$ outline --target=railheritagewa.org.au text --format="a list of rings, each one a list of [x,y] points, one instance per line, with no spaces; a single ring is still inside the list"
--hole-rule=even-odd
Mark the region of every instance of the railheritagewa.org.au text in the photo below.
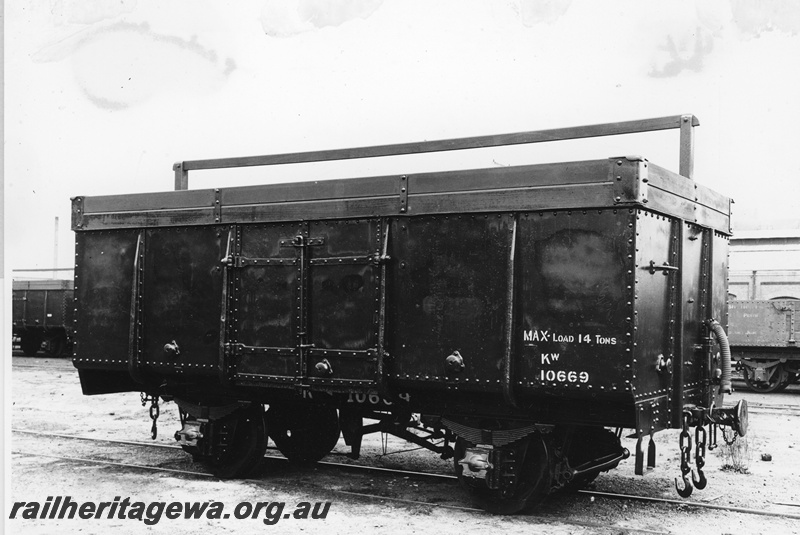
[[[69,496],[49,496],[44,502],[36,501],[18,501],[13,503],[10,509],[9,519],[14,521],[37,520],[136,520],[148,525],[154,525],[162,520],[195,519],[218,520],[260,520],[267,525],[273,525],[283,519],[306,520],[325,520],[330,510],[331,502],[301,502],[292,505],[285,502],[259,501],[255,502],[243,501],[230,508],[220,501],[198,501],[192,502],[168,501],[136,501],[129,497],[116,496],[112,501],[75,501]]]

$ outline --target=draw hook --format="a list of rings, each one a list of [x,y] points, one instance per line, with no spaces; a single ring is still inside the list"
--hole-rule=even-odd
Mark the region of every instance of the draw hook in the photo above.
[[[685,473],[682,477],[684,483],[684,487],[682,490],[678,485],[678,478],[675,478],[675,487],[678,494],[683,498],[687,498],[691,495],[693,491],[693,487],[691,482]]]
[[[694,487],[700,490],[704,489],[707,485],[707,481],[705,476],[702,470],[698,467],[697,472],[699,475],[699,480],[695,478],[694,470],[692,473],[692,480],[694,484]]]

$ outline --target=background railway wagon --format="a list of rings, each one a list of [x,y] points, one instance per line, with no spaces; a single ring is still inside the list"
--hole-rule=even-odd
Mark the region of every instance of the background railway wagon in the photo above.
[[[42,351],[49,356],[66,356],[71,346],[74,314],[73,280],[50,279],[48,280],[13,280],[12,285],[12,334],[17,339],[21,349],[27,356],[33,356]]]
[[[759,392],[778,392],[800,379],[800,348],[797,341],[800,318],[800,229],[800,221],[786,221],[768,224],[770,228],[737,230],[730,242],[729,307],[729,338],[733,357],[749,388]]]

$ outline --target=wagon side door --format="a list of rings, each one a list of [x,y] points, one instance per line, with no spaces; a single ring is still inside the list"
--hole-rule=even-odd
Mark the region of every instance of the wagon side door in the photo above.
[[[244,225],[237,228],[230,244],[229,264],[230,294],[226,299],[230,325],[227,335],[225,363],[231,377],[239,384],[282,384],[306,387],[313,385],[339,386],[346,388],[361,384],[371,385],[376,381],[379,344],[379,311],[381,304],[381,278],[380,254],[383,233],[378,219],[323,222]]]
[[[301,374],[299,340],[301,313],[301,299],[302,263],[297,249],[291,245],[294,238],[305,233],[303,224],[255,224],[238,226],[231,236],[226,257],[230,293],[224,297],[229,318],[225,360],[231,377],[239,383],[249,384],[284,383],[291,386]]]
[[[309,384],[351,386],[374,384],[380,373],[378,364],[382,353],[382,258],[385,233],[379,219],[310,222],[307,271],[308,300],[305,304],[308,312],[304,329],[307,333],[307,349],[304,353],[304,365]]]

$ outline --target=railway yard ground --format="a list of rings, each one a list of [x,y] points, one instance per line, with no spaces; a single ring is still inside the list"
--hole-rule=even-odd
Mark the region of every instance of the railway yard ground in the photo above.
[[[311,466],[291,466],[271,447],[258,477],[246,480],[220,480],[178,448],[172,436],[179,426],[175,403],[162,403],[156,441],[150,438],[151,420],[137,393],[86,397],[81,394],[77,373],[68,359],[26,358],[15,352],[12,359],[11,434],[7,446],[11,451],[11,487],[5,503],[9,509],[14,502],[47,504],[49,497],[70,497],[73,502],[142,502],[149,505],[158,502],[219,502],[225,506],[221,518],[170,519],[163,513],[157,523],[105,514],[92,519],[24,519],[22,508],[6,526],[12,533],[113,533],[117,535],[146,532],[281,533],[505,533],[586,534],[655,533],[686,534],[800,533],[800,385],[794,384],[781,393],[757,394],[749,392],[741,382],[729,402],[746,399],[750,405],[750,431],[729,447],[720,433],[718,448],[707,454],[705,472],[709,486],[683,500],[674,490],[674,478],[679,475],[678,430],[656,434],[657,466],[643,477],[634,475],[633,455],[613,471],[602,474],[584,492],[555,494],[534,511],[511,516],[494,516],[475,508],[452,475],[452,460],[441,460],[434,454],[394,437],[365,436],[361,459],[354,461],[344,455],[349,450],[342,441],[323,463]],[[294,518],[291,514],[300,503],[331,503],[325,518]],[[238,519],[250,506],[245,504],[285,502],[284,514],[273,514],[273,525],[263,521],[279,509],[265,507],[253,518]],[[623,438],[623,445],[633,452],[636,441]]]

